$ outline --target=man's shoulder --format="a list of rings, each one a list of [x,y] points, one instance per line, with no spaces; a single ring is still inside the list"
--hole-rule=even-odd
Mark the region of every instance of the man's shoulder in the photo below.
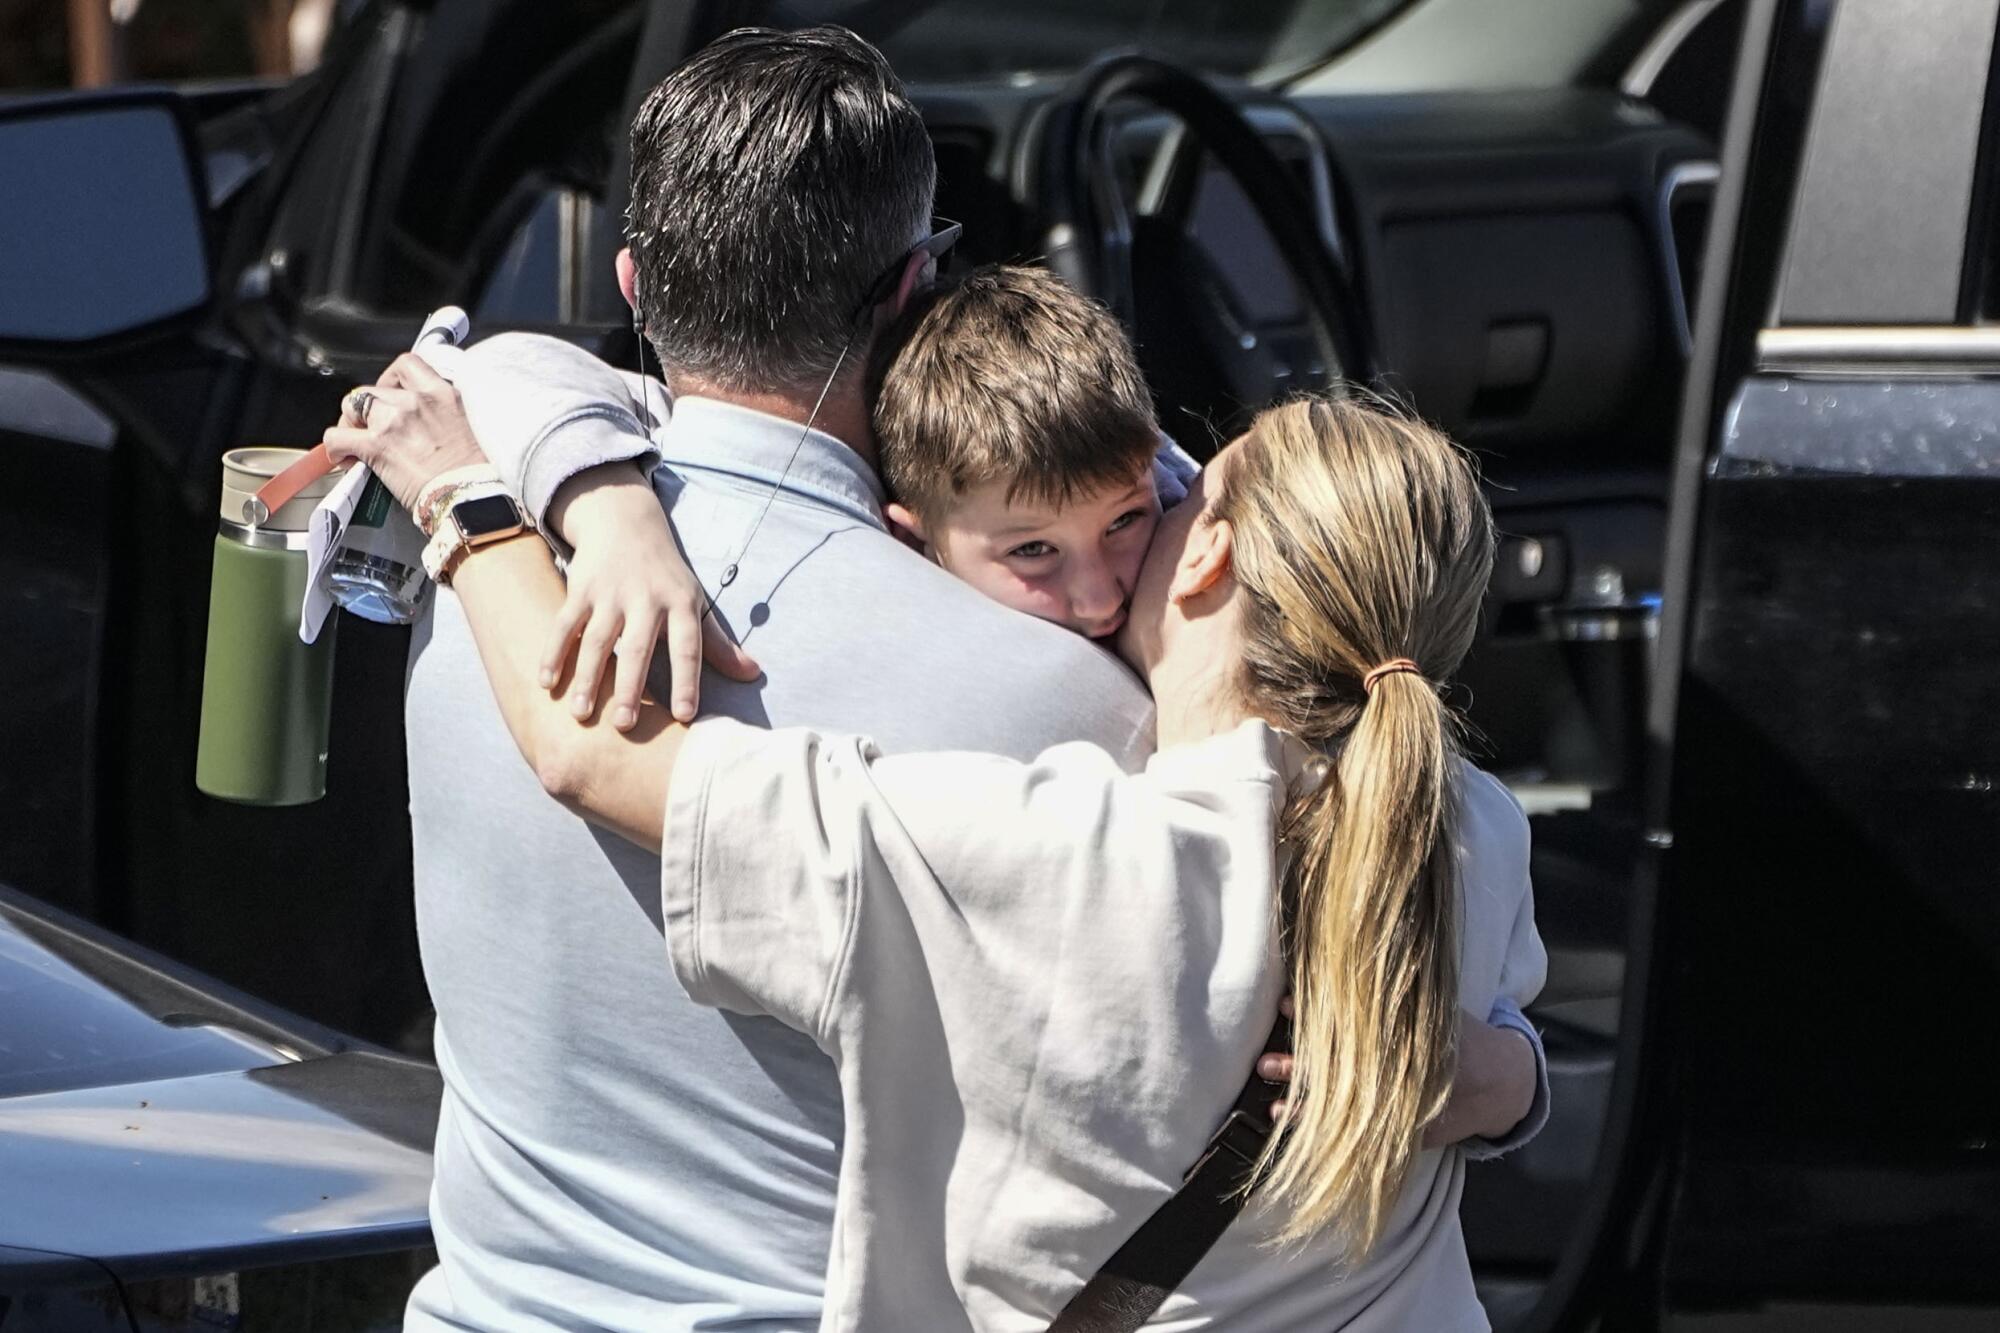
[[[816,544],[805,561],[783,561],[794,574],[815,564],[823,582],[812,582],[811,596],[822,596],[832,587],[852,596],[870,616],[879,618],[882,633],[924,640],[929,654],[980,661],[982,680],[1015,673],[1040,677],[1050,671],[1073,672],[1085,684],[1145,697],[1140,682],[1115,654],[1080,635],[998,603],[951,574],[879,526],[827,509],[808,521],[808,533],[793,540]],[[684,508],[676,502],[683,491],[720,496],[733,495],[701,466],[676,466],[671,460],[656,470],[653,481],[672,510],[676,528],[702,545],[717,532],[738,538],[743,514],[731,508],[709,511]],[[819,531],[822,518],[825,526],[838,530],[838,541],[825,541]],[[762,505],[737,495],[752,511]],[[1006,645],[1005,654],[992,655],[997,645]]]
[[[1044,679],[1053,671],[1083,687],[1099,688],[1144,699],[1144,688],[1126,665],[1111,650],[1062,627],[1002,605],[891,538],[887,539],[901,554],[890,557],[913,566],[907,576],[911,600],[936,619],[940,648],[983,661],[991,673],[1005,673],[1011,664],[1023,676]],[[995,644],[1008,644],[1009,652],[999,659],[981,657]]]
[[[504,366],[513,371],[544,374],[553,378],[575,373],[590,375],[615,374],[615,369],[590,351],[550,334],[511,330],[480,338],[465,347],[464,356],[467,360]]]
[[[1154,704],[1138,678],[1109,650],[1068,630],[1001,605],[918,556],[912,558],[919,568],[911,577],[915,626],[932,625],[924,665],[938,680],[953,683],[958,708],[982,713],[1000,731],[981,747],[1025,758],[1053,745],[1081,741],[1103,748],[1122,769],[1137,768],[1151,747]]]
[[[1025,759],[1058,742],[1084,740],[1103,746],[1125,767],[1135,767],[1150,747],[1152,701],[1139,681],[1112,653],[1078,635],[995,603],[877,527],[846,519],[830,523],[831,536],[796,531],[790,539],[807,557],[785,561],[783,579],[769,600],[770,634],[748,642],[778,687],[772,719],[858,731],[874,736],[892,750],[980,750]],[[689,547],[707,545],[703,533]]]

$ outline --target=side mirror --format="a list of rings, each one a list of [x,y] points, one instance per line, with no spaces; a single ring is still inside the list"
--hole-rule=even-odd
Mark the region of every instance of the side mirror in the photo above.
[[[0,343],[56,349],[131,333],[197,310],[207,304],[211,288],[201,174],[173,98],[144,93],[87,100],[60,98],[0,108],[0,165],[10,186],[0,199]]]

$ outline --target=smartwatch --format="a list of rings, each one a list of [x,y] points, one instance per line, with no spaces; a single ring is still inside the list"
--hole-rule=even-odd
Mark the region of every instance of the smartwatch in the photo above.
[[[475,482],[459,487],[444,497],[435,512],[434,532],[422,555],[425,570],[438,585],[447,587],[457,563],[471,549],[535,531],[535,524],[503,486],[496,482]]]

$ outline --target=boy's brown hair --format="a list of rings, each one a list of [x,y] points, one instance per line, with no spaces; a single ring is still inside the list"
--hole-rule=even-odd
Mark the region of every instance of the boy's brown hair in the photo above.
[[[874,424],[883,476],[894,497],[927,521],[947,512],[954,499],[971,487],[1003,479],[1011,482],[1008,499],[1060,505],[1106,486],[1128,484],[1155,454],[1158,440],[1152,402],[1124,331],[1110,313],[1043,269],[993,264],[915,298],[883,341],[874,372]]]

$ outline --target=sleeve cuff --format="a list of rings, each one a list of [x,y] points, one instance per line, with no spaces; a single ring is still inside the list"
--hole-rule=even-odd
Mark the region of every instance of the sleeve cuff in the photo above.
[[[1158,433],[1159,445],[1152,464],[1152,474],[1161,509],[1170,509],[1182,502],[1186,497],[1195,477],[1199,475],[1200,465],[1163,431]]]
[[[727,740],[735,728],[724,719],[706,719],[693,724],[678,751],[669,784],[661,853],[661,899],[665,937],[673,970],[691,1000],[710,1007],[720,1006],[725,1000],[709,982],[701,945],[702,879],[711,778],[728,754]]]
[[[547,532],[547,513],[560,486],[579,473],[610,462],[636,461],[648,475],[659,462],[659,453],[632,412],[607,402],[581,408],[555,420],[530,444],[523,463],[521,499],[542,529]]]
[[[1461,1145],[1470,1160],[1488,1160],[1502,1156],[1524,1145],[1536,1137],[1546,1124],[1550,1113],[1550,1088],[1546,1055],[1540,1035],[1515,1002],[1504,995],[1497,1002],[1487,1021],[1494,1026],[1515,1030],[1526,1038],[1534,1053],[1536,1069],[1536,1088],[1529,1112],[1505,1135],[1498,1138],[1474,1138]]]

